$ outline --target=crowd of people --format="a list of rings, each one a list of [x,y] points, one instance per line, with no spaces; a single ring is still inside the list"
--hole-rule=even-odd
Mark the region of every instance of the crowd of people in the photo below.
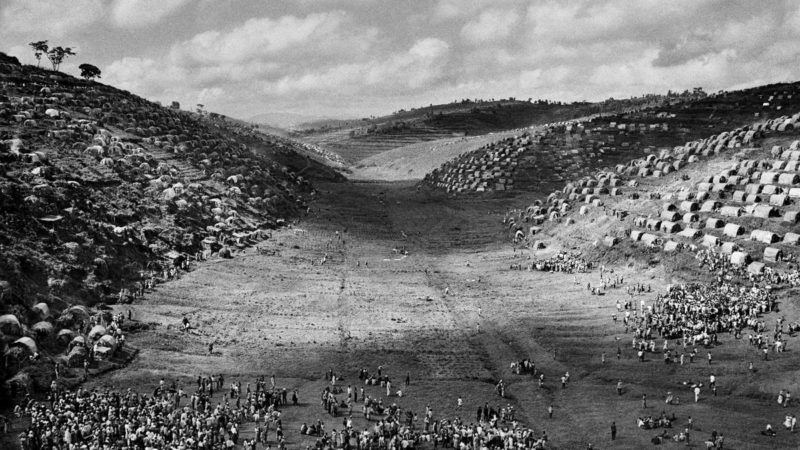
[[[551,272],[581,273],[590,271],[592,268],[592,263],[586,260],[577,253],[560,252],[551,257],[534,261],[531,266],[532,270]]]

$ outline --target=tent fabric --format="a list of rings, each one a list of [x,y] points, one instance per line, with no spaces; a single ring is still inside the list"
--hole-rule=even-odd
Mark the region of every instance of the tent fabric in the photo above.
[[[736,251],[731,254],[730,259],[731,263],[738,266],[742,266],[748,264],[750,261],[750,255],[745,252],[740,251]]]
[[[21,334],[21,325],[18,319],[15,315],[11,314],[6,314],[1,316],[0,317],[0,331],[5,334],[10,335],[17,335]]]
[[[106,334],[106,328],[101,325],[95,325],[90,331],[88,334],[89,340],[93,340],[97,339],[105,334]]]
[[[36,343],[32,338],[25,336],[27,337],[22,337],[13,342],[10,346],[18,346],[26,348],[31,354],[37,353],[38,351]]]
[[[46,321],[39,321],[30,328],[38,333],[49,334],[53,333],[54,329],[53,325]]]
[[[45,303],[41,302],[36,304],[31,308],[38,312],[42,318],[46,318],[50,316],[50,310],[49,306]]]

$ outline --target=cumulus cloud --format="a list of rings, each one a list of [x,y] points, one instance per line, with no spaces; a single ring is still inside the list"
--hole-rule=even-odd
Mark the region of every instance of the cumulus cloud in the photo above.
[[[111,8],[111,17],[115,25],[122,27],[131,28],[143,27],[157,23],[166,17],[176,12],[189,1],[187,0],[116,0]]]
[[[42,39],[59,38],[76,31],[99,20],[104,13],[102,0],[3,0],[0,6],[0,35],[15,33],[38,33]]]
[[[468,41],[474,43],[484,43],[490,41],[501,40],[509,36],[513,32],[518,21],[518,15],[516,11],[512,10],[488,10],[482,12],[476,20],[470,21],[462,27],[461,32],[462,36]]]

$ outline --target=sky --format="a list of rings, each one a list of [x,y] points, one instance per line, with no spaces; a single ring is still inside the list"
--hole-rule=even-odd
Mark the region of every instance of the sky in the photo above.
[[[47,39],[51,45],[71,46],[78,54],[65,62],[60,70],[77,75],[79,63],[92,63],[101,69],[103,82],[165,104],[177,99],[185,110],[204,103],[206,109],[242,119],[265,113],[293,113],[316,117],[355,118],[468,98],[508,98],[592,101],[703,87],[708,92],[800,79],[800,0],[636,0],[537,1],[501,0],[0,0],[0,50],[31,64],[37,63],[27,43]]]

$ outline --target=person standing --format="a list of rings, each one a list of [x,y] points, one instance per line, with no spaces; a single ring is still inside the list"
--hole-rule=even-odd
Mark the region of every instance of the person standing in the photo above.
[[[619,380],[616,387],[618,395],[622,396],[622,382],[623,381]]]
[[[617,429],[615,424],[616,423],[612,421],[611,428],[611,439],[612,441],[616,439]]]
[[[645,409],[647,408],[647,401],[646,394],[643,394],[642,397],[642,408]]]
[[[552,404],[548,406],[548,415],[550,419],[552,419],[553,413],[553,408]]]

